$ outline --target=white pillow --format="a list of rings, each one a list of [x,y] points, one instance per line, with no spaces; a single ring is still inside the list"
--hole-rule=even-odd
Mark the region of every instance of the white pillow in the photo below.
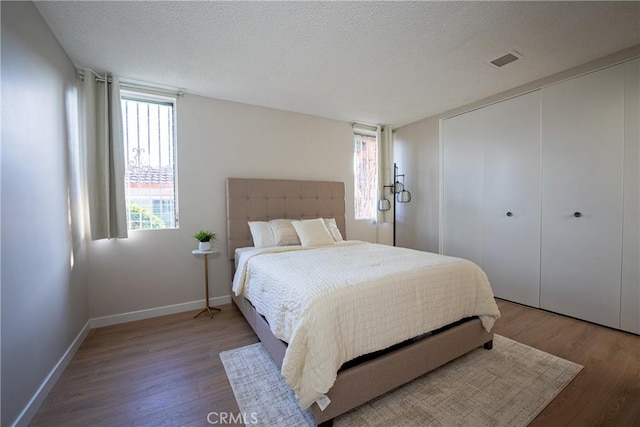
[[[295,229],[292,225],[292,222],[298,222],[298,220],[282,219],[278,219],[269,221],[270,226],[272,231],[275,238],[276,245],[281,246],[300,245],[301,243]]]
[[[271,247],[276,246],[276,240],[272,230],[270,226],[269,222],[263,221],[249,221],[248,223],[254,243],[254,247],[258,248]]]
[[[292,224],[301,242],[302,246],[315,246],[330,245],[334,244],[334,241],[322,218],[317,219],[292,222]]]
[[[334,241],[335,242],[339,242],[343,241],[343,238],[334,218],[329,218],[331,219],[324,219],[324,222]]]

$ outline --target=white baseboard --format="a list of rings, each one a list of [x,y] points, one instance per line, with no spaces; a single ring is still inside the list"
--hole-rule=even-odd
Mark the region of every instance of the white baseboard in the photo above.
[[[201,300],[142,310],[114,315],[95,318],[90,319],[90,327],[95,328],[123,323],[150,318],[187,311],[199,309],[204,307],[204,299]],[[222,297],[210,298],[210,305],[221,305],[231,303],[231,296],[227,295]]]
[[[91,320],[88,320],[66,351],[47,376],[29,402],[18,416],[12,425],[14,427],[27,426],[30,422],[69,363],[88,334],[91,328],[90,324]]]
[[[204,307],[204,299],[201,300],[120,314],[89,319],[83,328],[45,379],[29,402],[13,423],[11,427],[20,427],[28,425],[65,369],[88,334],[90,329],[133,321],[193,310],[199,309]],[[231,303],[231,295],[220,297],[210,298],[209,302],[212,306],[228,304]]]

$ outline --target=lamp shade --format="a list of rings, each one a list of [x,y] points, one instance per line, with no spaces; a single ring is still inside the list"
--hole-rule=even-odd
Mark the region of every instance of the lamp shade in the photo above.
[[[404,189],[404,184],[399,181],[396,181],[393,187],[393,191],[397,194],[403,191]]]
[[[390,200],[386,199],[387,198],[383,198],[378,200],[378,210],[381,211],[389,211],[391,208],[391,204]]]
[[[397,202],[402,203],[409,203],[411,200],[411,193],[407,190],[403,190],[397,194],[397,199],[396,197]]]

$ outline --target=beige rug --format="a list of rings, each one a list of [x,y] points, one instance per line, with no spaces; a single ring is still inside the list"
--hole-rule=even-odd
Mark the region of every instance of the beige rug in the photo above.
[[[495,335],[493,351],[478,349],[448,364],[339,417],[334,422],[335,427],[360,426],[526,426],[581,370],[582,366],[500,336]],[[240,409],[249,424],[267,426],[314,426],[313,418],[309,412],[300,410],[293,393],[281,376],[276,365],[260,343],[220,353],[220,355]]]

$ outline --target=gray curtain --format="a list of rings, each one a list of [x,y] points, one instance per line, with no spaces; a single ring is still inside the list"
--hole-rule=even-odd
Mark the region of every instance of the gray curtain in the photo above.
[[[105,83],[97,81],[93,72],[86,69],[84,76],[84,129],[86,145],[86,157],[85,162],[87,191],[88,225],[91,240],[118,238],[127,238],[127,232],[124,175],[125,171],[124,158],[124,144],[119,81],[116,76],[104,76]]]
[[[392,210],[386,211],[377,211],[377,223],[393,223],[393,198],[396,195],[391,192],[389,188],[384,188],[385,185],[393,185],[394,172],[393,171],[393,130],[391,126],[383,126],[377,125],[378,156],[378,200],[384,197],[391,201]]]

